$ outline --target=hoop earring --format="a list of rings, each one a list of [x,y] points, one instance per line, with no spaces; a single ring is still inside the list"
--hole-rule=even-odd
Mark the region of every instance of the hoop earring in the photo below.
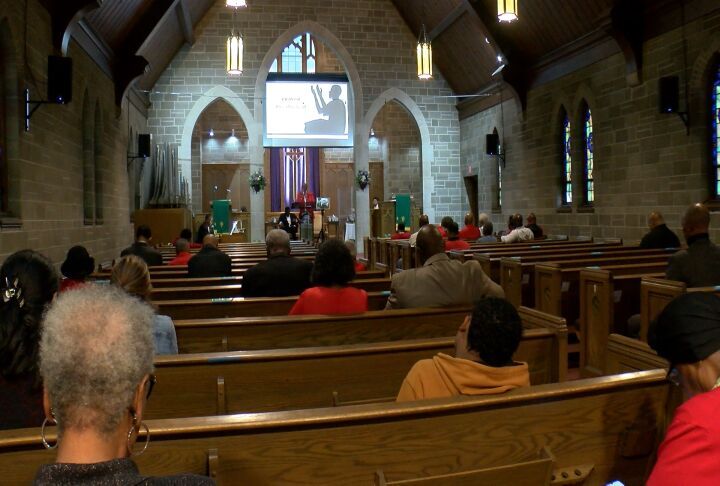
[[[133,446],[131,442],[133,433],[137,432],[136,431],[136,427],[137,419],[135,414],[133,412],[133,424],[130,429],[127,436],[126,446],[129,454],[132,457],[136,457],[142,455],[147,449],[149,444],[150,438],[150,432],[148,426],[143,422],[140,423],[138,427],[138,433],[140,428],[145,428],[146,441],[142,449],[138,452],[133,452]]]
[[[53,449],[57,448],[59,442],[60,441],[56,439],[56,441],[54,445],[50,445],[46,438],[45,431],[47,425],[50,420],[46,417],[43,421],[41,428],[41,438],[43,445],[46,449]],[[58,424],[57,423],[53,417],[54,426]]]

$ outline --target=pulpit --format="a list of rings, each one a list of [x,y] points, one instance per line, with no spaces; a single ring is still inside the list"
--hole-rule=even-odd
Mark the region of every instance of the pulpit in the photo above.
[[[388,237],[395,233],[398,223],[404,223],[406,231],[413,232],[416,230],[420,214],[420,209],[415,206],[414,202],[409,195],[404,194],[396,196],[394,200],[382,201],[380,212],[381,226],[381,237]]]
[[[230,233],[231,229],[231,201],[228,199],[222,199],[220,200],[213,200],[211,203],[211,209],[213,222],[216,232],[221,234]]]

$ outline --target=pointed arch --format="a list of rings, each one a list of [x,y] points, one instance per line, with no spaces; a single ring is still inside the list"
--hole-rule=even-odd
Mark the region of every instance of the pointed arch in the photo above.
[[[20,202],[19,187],[12,184],[13,163],[19,156],[19,131],[20,123],[19,110],[12,108],[20,105],[20,95],[18,77],[17,58],[10,25],[8,18],[3,18],[0,22],[0,210],[0,214],[19,216],[19,206]]]
[[[93,129],[94,179],[95,209],[95,224],[99,225],[103,224],[104,210],[104,182],[103,145],[102,141],[103,135],[103,127],[102,112],[99,101],[95,102]]]

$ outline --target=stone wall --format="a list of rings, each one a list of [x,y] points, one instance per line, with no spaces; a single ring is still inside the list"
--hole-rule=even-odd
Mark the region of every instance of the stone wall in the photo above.
[[[646,231],[646,215],[653,210],[662,210],[670,227],[679,232],[681,214],[689,204],[708,198],[709,132],[709,90],[708,69],[714,56],[720,48],[720,11],[686,26],[691,126],[689,136],[679,116],[658,114],[658,77],[680,75],[683,101],[683,41],[681,28],[645,42],[642,85],[631,87],[626,82],[624,57],[619,53],[529,92],[526,112],[518,113],[514,101],[505,101],[501,110],[499,105],[461,121],[461,164],[464,175],[469,164],[471,172],[480,176],[479,210],[491,213],[496,187],[496,159],[485,155],[485,134],[497,128],[505,143],[506,165],[503,175],[502,210],[492,214],[496,228],[504,227],[510,213],[535,211],[541,224],[551,233],[605,237],[622,237],[628,240],[638,240]],[[587,213],[580,208],[582,175],[581,108],[583,101],[587,102],[593,114],[594,124],[596,197],[593,209]],[[562,158],[561,143],[561,106],[567,110],[573,125],[573,153],[574,201],[571,212],[559,212]],[[713,216],[714,225],[720,228],[720,218]],[[720,237],[720,233],[716,228],[714,238]]]
[[[37,0],[29,0],[27,26],[27,61],[24,57],[24,2],[5,2],[0,18],[0,48],[4,65],[0,67],[0,72],[12,78],[3,91],[7,117],[10,214],[3,218],[0,233],[0,257],[5,257],[18,249],[31,248],[46,254],[55,264],[62,262],[68,249],[75,244],[85,245],[98,262],[118,257],[121,249],[132,241],[129,207],[133,198],[128,190],[127,151],[133,144],[128,141],[129,126],[136,133],[145,131],[143,118],[125,102],[121,111],[114,103],[114,84],[75,43],[71,42],[68,55],[73,59],[73,99],[68,105],[42,105],[32,118],[31,131],[25,134],[22,127],[20,99],[20,89],[30,86],[32,99],[45,98],[47,55],[55,53],[51,43],[50,16]],[[92,205],[91,218],[86,222],[84,216],[84,189],[83,185],[84,149],[88,147],[87,141],[92,141],[93,157],[90,165],[98,178],[86,186],[87,203]],[[13,219],[20,224],[20,228],[8,228]]]

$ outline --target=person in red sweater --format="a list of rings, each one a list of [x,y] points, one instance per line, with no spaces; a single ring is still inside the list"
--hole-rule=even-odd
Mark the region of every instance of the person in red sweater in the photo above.
[[[405,240],[409,239],[411,235],[410,233],[406,231],[404,223],[398,223],[397,228],[397,232],[391,236],[392,241],[393,240]]]
[[[656,464],[646,484],[650,486],[681,485],[707,486],[720,484],[720,421],[718,417],[720,409],[720,297],[710,292],[684,293],[666,306],[649,332],[648,341],[658,354],[670,362],[669,380],[682,388],[686,401],[677,409],[658,451]]]
[[[348,286],[349,282],[355,278],[355,271],[352,256],[344,243],[336,239],[330,239],[321,245],[316,255],[312,275],[312,282],[314,286],[304,291],[290,311],[289,315],[312,314],[336,315],[341,314],[356,314],[366,312],[368,308],[368,297],[366,291]]]
[[[445,242],[445,251],[458,250],[463,250],[470,249],[470,244],[466,241],[459,239],[458,225],[454,222],[449,223],[447,228],[448,234],[448,238]]]
[[[448,234],[448,232],[447,234],[448,225],[454,221],[452,217],[448,216],[446,216],[441,219],[441,223],[438,227],[440,233],[443,238],[447,238]]]
[[[202,248],[202,244],[192,242],[192,231],[188,228],[184,228],[180,233],[180,234],[171,244],[175,245],[178,239],[184,239],[188,241],[189,248],[192,249],[198,248],[196,249]]]
[[[179,238],[175,243],[176,253],[176,257],[168,262],[168,265],[172,266],[176,266],[187,265],[190,259],[194,255],[189,252],[189,241],[183,238]]]
[[[464,222],[465,226],[459,232],[459,238],[465,240],[471,240],[473,241],[479,239],[481,235],[480,230],[475,224],[474,216],[470,213],[465,214]]]

